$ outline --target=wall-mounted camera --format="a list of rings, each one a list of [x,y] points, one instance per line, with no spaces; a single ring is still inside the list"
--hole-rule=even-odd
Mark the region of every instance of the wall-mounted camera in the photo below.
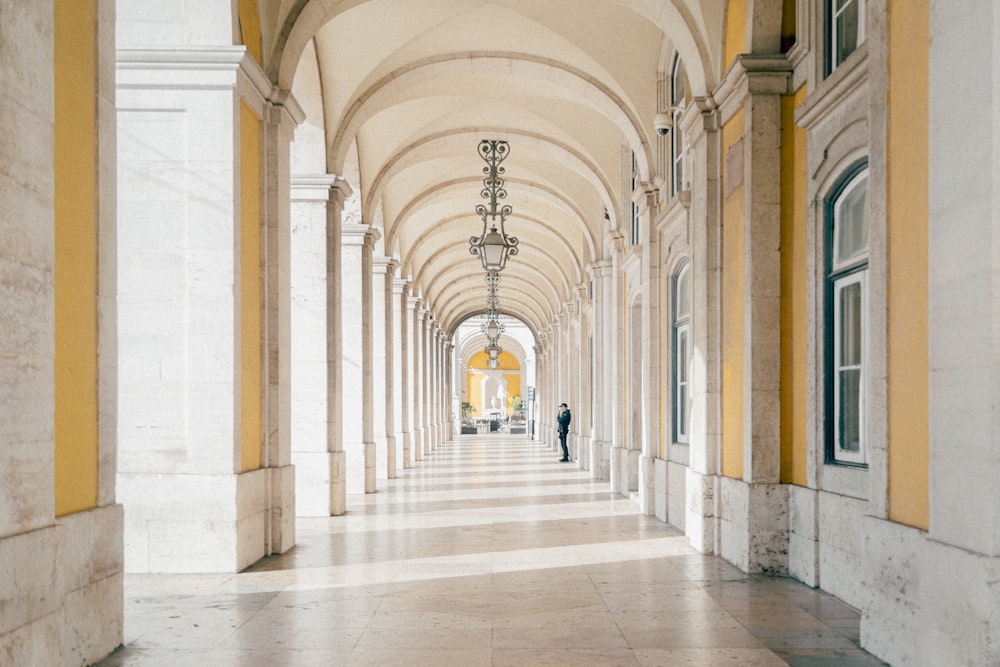
[[[667,134],[672,129],[673,121],[672,115],[668,113],[658,113],[654,118],[654,128],[658,135],[663,136]]]

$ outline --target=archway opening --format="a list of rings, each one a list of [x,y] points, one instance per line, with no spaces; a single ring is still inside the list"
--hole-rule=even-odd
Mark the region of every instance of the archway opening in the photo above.
[[[485,315],[475,315],[464,320],[456,329],[452,340],[456,350],[455,413],[459,418],[455,433],[462,435],[498,433],[525,437],[533,440],[535,436],[536,384],[535,335],[521,319],[508,315],[500,315],[499,323],[504,327],[498,339],[501,351],[492,365],[486,349],[489,340],[484,332]]]

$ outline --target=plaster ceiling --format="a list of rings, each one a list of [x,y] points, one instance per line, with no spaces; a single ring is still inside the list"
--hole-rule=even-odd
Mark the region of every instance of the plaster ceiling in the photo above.
[[[447,332],[485,307],[486,287],[480,261],[469,253],[469,238],[482,230],[475,208],[480,203],[484,163],[476,151],[481,139],[508,140],[505,185],[512,210],[506,231],[520,239],[520,252],[508,262],[499,291],[501,310],[522,319],[537,332],[545,328],[587,280],[586,267],[601,258],[607,232],[619,228],[632,203],[622,198],[623,186],[631,176],[631,153],[635,153],[639,179],[653,187],[657,178],[652,118],[664,105],[659,83],[675,50],[681,50],[695,95],[713,82],[716,57],[698,44],[721,44],[721,2],[640,0],[285,0],[269,33],[274,41],[272,74],[290,89],[308,115],[293,144],[293,173],[333,173],[345,177],[354,189],[364,222],[381,226],[380,252],[397,256],[403,271]]]

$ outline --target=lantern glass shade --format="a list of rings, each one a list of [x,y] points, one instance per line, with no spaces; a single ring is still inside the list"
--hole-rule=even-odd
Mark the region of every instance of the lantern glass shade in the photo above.
[[[496,361],[501,350],[497,345],[494,344],[489,346],[486,350],[488,354],[491,361]]]
[[[496,227],[492,227],[490,231],[485,235],[482,248],[484,265],[487,271],[498,271],[504,268],[507,245],[503,237],[496,229]]]
[[[486,330],[486,334],[488,339],[494,341],[498,338],[499,334],[499,325],[496,320],[490,320],[487,325]]]
[[[497,369],[499,365],[499,361],[496,359],[491,359],[488,361],[488,365],[490,369]]]

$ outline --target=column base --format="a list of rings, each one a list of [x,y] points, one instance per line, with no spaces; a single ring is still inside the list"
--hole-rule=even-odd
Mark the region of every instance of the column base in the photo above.
[[[386,443],[387,479],[394,479],[398,477],[397,468],[397,439],[395,435],[391,435],[386,437]]]
[[[271,478],[270,483],[271,492],[269,553],[284,553],[295,545],[296,535],[295,529],[296,505],[295,467],[291,464],[283,467],[266,469]]]
[[[695,471],[689,467],[686,471],[686,501],[685,532],[692,547],[702,553],[711,554],[717,553],[716,541],[718,533],[717,527],[718,519],[715,512],[716,502],[716,476]]]
[[[0,538],[0,562],[7,564],[10,576],[0,579],[0,600],[11,601],[0,618],[0,654],[11,664],[93,664],[105,657],[123,642],[124,595],[123,532],[123,507],[114,504],[79,512],[57,519],[55,524],[23,533]]]
[[[377,489],[377,446],[375,442],[363,442],[364,458],[364,493],[375,493]]]
[[[274,516],[272,510],[272,469],[264,468],[231,475],[140,473],[119,473],[117,481],[121,496],[129,499],[128,514],[125,521],[125,571],[145,573],[238,572],[269,554]],[[290,470],[282,472],[282,477],[293,474]],[[292,477],[281,484],[294,483]],[[287,516],[280,519],[287,526]],[[290,511],[294,516],[294,500]],[[288,493],[286,487],[278,492]]]
[[[638,460],[638,467],[637,476],[639,501],[640,511],[645,515],[650,516],[654,514],[655,506],[655,499],[654,458],[644,455],[640,453]]]
[[[343,452],[293,452],[291,456],[292,462],[298,471],[294,479],[294,504],[297,515],[311,517],[323,517],[336,514],[334,499],[338,495],[342,498],[344,487],[342,473],[338,471],[338,461],[343,464]],[[294,512],[292,518],[294,526]]]
[[[413,467],[412,449],[411,440],[411,435],[409,431],[401,433],[402,449],[402,465],[405,470]]]
[[[780,484],[753,484],[737,479],[718,477],[719,491],[719,555],[749,573],[788,574],[788,486]]]

